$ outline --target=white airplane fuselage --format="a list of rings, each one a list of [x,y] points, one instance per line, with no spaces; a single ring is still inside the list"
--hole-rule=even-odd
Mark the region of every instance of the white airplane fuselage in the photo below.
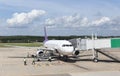
[[[79,51],[78,50],[74,50],[74,46],[73,48],[72,43],[66,40],[48,40],[46,31],[46,27],[44,27],[45,38],[44,42],[44,46],[46,50],[51,49],[53,54],[59,54],[57,55],[67,57],[71,55],[72,56],[78,55],[79,53]],[[43,50],[38,50],[37,53],[38,56],[42,54],[43,52]]]
[[[75,51],[74,48],[70,42],[66,40],[49,40],[44,43],[44,47],[53,49],[61,55],[68,55],[66,56],[71,55],[75,55]]]

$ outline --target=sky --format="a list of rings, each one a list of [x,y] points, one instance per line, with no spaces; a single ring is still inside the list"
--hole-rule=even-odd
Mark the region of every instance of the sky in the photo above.
[[[0,36],[22,35],[44,36],[44,31],[43,27],[46,26],[47,30],[47,34],[50,36],[61,36],[80,35],[91,35],[92,33],[94,34],[106,36],[120,36],[120,0],[0,0]]]

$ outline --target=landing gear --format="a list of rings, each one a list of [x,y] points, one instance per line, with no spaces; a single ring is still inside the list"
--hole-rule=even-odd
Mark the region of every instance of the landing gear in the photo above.
[[[68,61],[68,56],[66,55],[63,56],[64,61],[68,62],[66,61]]]
[[[40,61],[39,57],[38,59],[37,57],[37,61]]]
[[[94,62],[98,62],[98,51],[94,49],[94,53],[93,58],[94,56],[93,61]]]
[[[94,57],[93,62],[98,62],[98,60],[99,59],[95,58]]]

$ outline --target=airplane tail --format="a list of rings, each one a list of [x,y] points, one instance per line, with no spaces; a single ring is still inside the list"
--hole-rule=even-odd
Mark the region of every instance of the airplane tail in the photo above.
[[[44,38],[44,42],[48,41],[47,33],[46,30],[46,26],[44,26],[44,34],[45,34]]]

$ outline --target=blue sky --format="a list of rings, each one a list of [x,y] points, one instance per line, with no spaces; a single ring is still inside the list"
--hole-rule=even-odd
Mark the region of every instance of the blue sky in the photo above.
[[[35,35],[40,36],[44,35],[43,31],[43,27],[47,25],[47,29],[48,35],[57,35],[55,36],[61,35],[65,35],[63,36],[70,35],[90,35],[93,33],[95,33],[99,35],[109,35],[120,36],[120,0],[0,0],[0,35]]]

